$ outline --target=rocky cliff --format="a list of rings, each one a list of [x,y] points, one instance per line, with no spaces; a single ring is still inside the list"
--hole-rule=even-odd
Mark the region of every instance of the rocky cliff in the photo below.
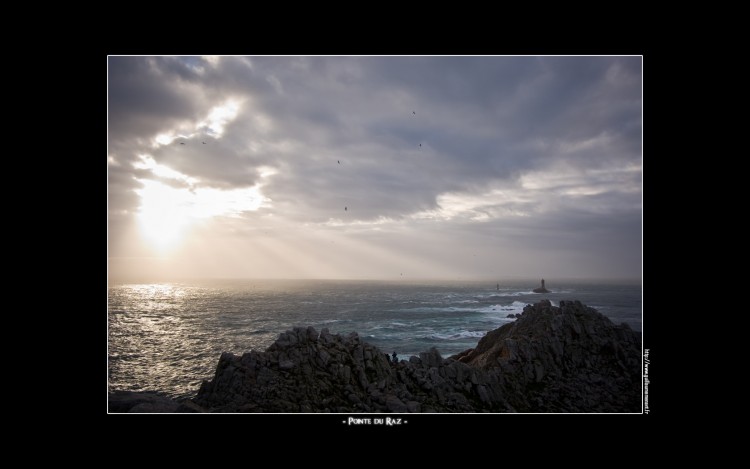
[[[533,305],[528,305],[517,320],[488,333],[475,347],[445,360],[434,348],[406,361],[392,363],[382,351],[360,339],[355,332],[346,336],[330,334],[326,328],[319,333],[311,327],[295,329],[282,334],[265,352],[252,351],[239,356],[229,353],[222,353],[214,378],[204,382],[190,405],[195,409],[217,412],[580,412],[641,412],[641,339],[625,324],[615,325],[606,317],[577,301],[564,301],[556,308],[546,300]]]

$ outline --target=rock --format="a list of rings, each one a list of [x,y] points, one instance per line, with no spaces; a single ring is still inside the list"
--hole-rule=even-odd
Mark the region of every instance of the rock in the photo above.
[[[195,398],[179,405],[159,399],[144,399],[125,405],[122,398],[111,399],[110,411],[169,409],[183,412],[308,412],[639,412],[641,408],[641,357],[640,336],[624,325],[615,325],[606,317],[577,301],[561,301],[558,308],[546,300],[528,306],[514,321],[487,333],[473,348],[446,359],[434,348],[390,365],[388,355],[362,340],[355,332],[343,337],[323,329],[319,334],[311,327],[284,332],[265,352],[250,352],[239,357],[229,353],[222,353],[213,379],[202,384]]]
[[[421,406],[419,402],[415,401],[408,401],[406,404],[407,410],[408,412],[413,413],[419,413],[421,410]]]
[[[279,361],[279,369],[284,370],[290,370],[294,368],[295,368],[295,362],[290,360]]]
[[[319,340],[324,344],[329,344],[333,342],[334,340],[333,336],[330,333],[328,328],[323,328],[319,337]]]
[[[428,367],[437,367],[441,365],[443,360],[438,350],[433,346],[429,351],[425,352],[421,352],[419,355],[422,365]]]
[[[108,411],[114,413],[172,413],[176,412],[180,404],[168,397],[156,393],[150,392],[118,391],[114,391],[108,394]]]
[[[486,387],[484,385],[481,385],[477,386],[477,394],[478,394],[481,401],[485,403],[489,403],[491,400]]]
[[[386,400],[386,407],[389,411],[393,412],[404,413],[408,411],[407,405],[402,402],[398,397],[394,396],[388,396]]]
[[[180,413],[203,413],[207,411],[200,406],[189,400],[181,402],[175,412]]]
[[[457,354],[449,358],[458,361],[463,361],[464,358],[474,351],[474,350],[475,349],[471,348]]]

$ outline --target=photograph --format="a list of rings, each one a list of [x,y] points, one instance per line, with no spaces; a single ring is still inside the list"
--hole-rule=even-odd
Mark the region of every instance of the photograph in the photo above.
[[[310,418],[325,414],[339,427],[413,426],[419,415],[464,414],[649,414],[649,343],[644,343],[643,270],[643,55],[107,55],[106,414],[296,414]]]

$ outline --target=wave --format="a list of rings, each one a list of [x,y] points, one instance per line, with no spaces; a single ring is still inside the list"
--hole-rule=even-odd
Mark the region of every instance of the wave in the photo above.
[[[491,299],[496,297],[500,298],[505,297],[515,297],[519,296],[530,295],[535,292],[529,291],[514,291],[512,292],[506,292],[494,293],[486,295],[485,298]]]
[[[513,301],[510,305],[504,304],[495,304],[486,306],[474,307],[446,306],[439,306],[397,309],[395,310],[390,310],[390,312],[399,313],[489,313],[501,311],[516,311],[520,312],[529,302]],[[398,325],[408,325],[399,323]],[[390,323],[395,325],[397,323]]]
[[[433,333],[427,338],[435,340],[455,340],[467,338],[479,338],[484,337],[487,331],[468,331],[465,330],[454,333]]]
[[[503,305],[497,304],[478,309],[475,310],[482,313],[512,312],[515,313],[522,312],[523,308],[529,303],[519,301],[515,301],[509,305]]]

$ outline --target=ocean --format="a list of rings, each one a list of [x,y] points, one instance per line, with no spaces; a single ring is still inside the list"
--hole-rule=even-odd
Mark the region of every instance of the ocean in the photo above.
[[[519,280],[496,282],[396,282],[313,280],[207,280],[173,283],[109,284],[107,321],[108,381],[110,390],[159,391],[178,399],[194,396],[203,380],[212,378],[221,353],[227,351],[239,354],[252,350],[264,351],[282,333],[296,326],[313,326],[319,332],[326,327],[333,333],[357,332],[364,341],[371,343],[390,355],[395,351],[401,360],[435,346],[444,358],[475,346],[485,333],[513,321],[508,315],[520,313],[525,305],[547,299],[557,306],[560,300],[577,300],[598,310],[616,323],[626,323],[636,331],[642,331],[642,289],[640,283],[613,283],[547,280],[546,286],[550,293],[538,295],[531,290],[539,285],[539,280]]]

